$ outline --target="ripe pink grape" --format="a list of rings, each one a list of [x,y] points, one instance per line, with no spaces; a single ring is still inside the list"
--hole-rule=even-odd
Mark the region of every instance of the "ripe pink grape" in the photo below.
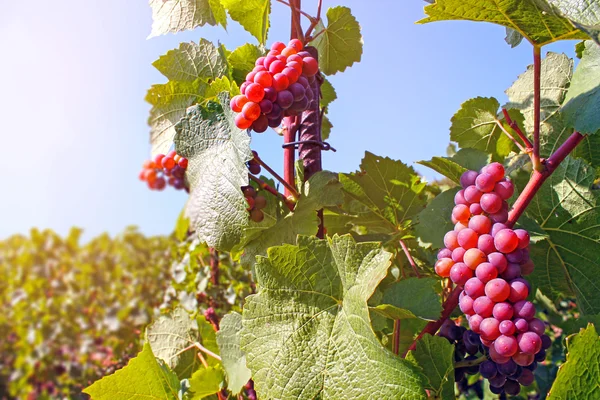
[[[457,237],[457,233],[454,231],[448,231],[444,237],[444,243],[445,247],[451,250],[453,250],[460,246],[459,245]]]
[[[473,185],[469,186],[464,189],[464,199],[470,203],[478,203],[480,200],[483,193],[477,189],[478,188]]]
[[[483,319],[484,318],[477,314],[468,317],[468,321],[470,329],[474,332],[477,333],[481,332],[480,331],[480,325]],[[475,311],[475,302],[474,300],[473,307]]]
[[[513,322],[509,320],[504,320],[500,322],[499,328],[500,332],[504,335],[512,335],[517,331]]]
[[[500,211],[502,207],[502,200],[497,194],[493,193],[484,193],[480,200],[480,204],[484,212],[489,213],[487,214],[492,214],[496,213]]]
[[[463,261],[470,269],[475,270],[477,266],[486,261],[487,261],[486,255],[480,250],[476,248],[471,248],[464,253],[463,257]]]
[[[486,296],[494,302],[502,302],[509,298],[508,297],[510,293],[510,287],[508,283],[503,279],[499,278],[495,278],[486,283],[485,290]]]
[[[509,320],[513,317],[513,309],[512,305],[507,302],[501,302],[495,304],[493,310],[493,316],[500,321]]]
[[[454,206],[452,213],[452,217],[454,217],[457,221],[464,222],[468,222],[471,215],[470,215],[469,207],[465,205],[461,204]]]
[[[456,205],[460,205],[460,204],[468,206],[469,204],[464,197],[464,190],[462,189],[456,193],[454,198],[454,202]]]
[[[438,275],[446,278],[450,276],[450,273],[451,269],[455,263],[452,259],[448,258],[441,258],[435,265],[435,270]]]
[[[487,340],[493,341],[500,336],[499,325],[499,321],[494,318],[484,318],[480,325],[481,337]]]
[[[491,230],[492,225],[490,219],[483,215],[475,215],[470,219],[468,223],[468,227],[473,230],[479,235],[488,234]],[[470,215],[470,210],[469,213]]]
[[[461,247],[457,247],[456,249],[452,251],[451,256],[452,260],[456,262],[463,262],[464,260],[464,255],[466,252],[466,250]]]
[[[478,235],[474,230],[468,228],[460,231],[457,235],[457,240],[459,245],[467,250],[473,248],[477,247]]]
[[[516,316],[523,319],[528,320],[532,319],[535,315],[535,306],[530,301],[522,300],[514,304],[514,311]]]
[[[514,193],[514,185],[509,181],[504,180],[506,181],[500,181],[496,183],[494,188],[494,192],[498,194],[503,200],[507,200],[511,198]]]
[[[516,339],[512,336],[505,335],[501,335],[494,341],[494,347],[497,353],[502,356],[509,357],[513,356],[518,350],[518,344]]]
[[[520,301],[524,300],[528,297],[529,293],[529,289],[527,285],[520,280],[517,279],[510,282],[510,290],[509,301],[512,303],[516,303]]]
[[[474,300],[473,307],[475,313],[482,317],[486,318],[492,316],[494,303],[489,297],[485,296],[481,296]]]
[[[455,284],[460,285],[464,285],[467,281],[469,279],[473,277],[473,271],[463,263],[457,263],[452,266],[450,273],[450,278]]]
[[[487,255],[488,255],[496,251],[494,244],[494,240],[492,236],[488,234],[484,234],[480,236],[479,235],[477,247]]]
[[[476,180],[475,185],[480,192],[486,193],[490,192],[494,189],[495,183],[495,182],[494,178],[490,175],[486,173],[481,173],[483,174],[479,174]]]
[[[474,299],[478,298],[485,295],[484,289],[485,287],[484,283],[476,277],[472,277],[466,282],[464,286],[464,292],[469,296]]]
[[[485,262],[477,266],[475,273],[477,278],[484,283],[486,283],[497,277],[498,275],[497,269],[489,262]]]
[[[519,350],[524,353],[529,354],[534,354],[538,353],[541,349],[542,344],[541,343],[541,338],[537,333],[529,331],[531,332],[526,332],[521,334],[517,337],[518,345]]]
[[[515,250],[518,246],[519,240],[516,234],[510,229],[503,229],[494,235],[494,243],[496,248],[501,252],[506,254],[511,252]]]
[[[478,175],[478,172],[470,170],[465,172],[461,175],[460,181],[461,187],[466,188],[475,184],[475,181]]]
[[[459,303],[459,307],[461,311],[465,314],[469,316],[474,314],[473,305],[473,300],[470,296],[466,295],[465,295],[460,298]]]

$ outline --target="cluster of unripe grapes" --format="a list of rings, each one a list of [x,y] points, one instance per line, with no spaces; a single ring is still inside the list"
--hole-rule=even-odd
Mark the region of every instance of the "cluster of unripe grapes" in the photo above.
[[[517,394],[520,390],[519,383],[526,385],[531,384],[536,362],[545,360],[545,349],[550,346],[550,338],[544,334],[546,324],[535,317],[535,306],[527,299],[532,288],[522,276],[530,274],[535,267],[529,256],[529,233],[522,229],[511,230],[506,224],[508,217],[508,206],[506,202],[514,193],[513,183],[505,177],[504,167],[497,162],[484,167],[481,172],[467,171],[460,178],[462,188],[456,195],[452,218],[455,228],[444,236],[445,249],[440,250],[435,268],[437,274],[450,279],[462,289],[459,299],[459,307],[468,319],[469,327],[478,337],[490,359],[479,366],[481,375],[488,379],[494,393]]]
[[[175,151],[171,151],[167,155],[161,154],[156,155],[153,160],[148,160],[144,162],[142,170],[139,175],[139,180],[147,182],[148,187],[152,190],[163,190],[167,184],[178,190],[185,189],[186,187],[184,176],[188,165],[188,159],[180,156]]]
[[[240,87],[241,94],[232,98],[230,106],[233,111],[239,113],[235,119],[236,126],[241,129],[251,129],[259,133],[264,132],[269,127],[279,127],[284,116],[297,115],[306,110],[316,94],[312,90],[310,86],[319,70],[318,61],[308,52],[303,50],[303,43],[297,39],[292,39],[287,46],[281,42],[275,42],[267,55],[256,60],[255,67],[246,77],[246,81]]]
[[[258,193],[254,187],[250,186],[246,186],[242,188],[242,190],[248,204],[247,209],[250,214],[250,219],[255,222],[261,222],[264,218],[264,214],[262,210],[266,207],[266,198]]]

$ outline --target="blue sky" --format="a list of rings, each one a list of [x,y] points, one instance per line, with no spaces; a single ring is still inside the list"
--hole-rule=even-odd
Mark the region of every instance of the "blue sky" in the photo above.
[[[118,233],[127,225],[136,225],[147,234],[169,233],[185,201],[185,194],[173,191],[150,192],[137,178],[141,163],[149,154],[147,118],[149,106],[142,100],[148,87],[166,80],[150,65],[154,60],[183,41],[196,41],[201,37],[221,42],[231,49],[253,39],[235,23],[231,22],[226,33],[222,28],[207,27],[146,40],[151,28],[151,10],[145,1],[104,0],[100,2],[73,0],[54,2],[33,0],[4,2],[0,16],[0,75],[3,81],[3,95],[0,99],[3,187],[0,198],[0,239],[15,233],[25,233],[33,226],[53,229],[64,235],[72,225],[84,228],[88,238],[101,232]],[[409,163],[443,154],[448,144],[449,120],[463,101],[476,96],[493,96],[505,101],[504,91],[531,61],[531,47],[525,43],[513,50],[503,42],[504,28],[494,25],[456,21],[423,25],[413,24],[423,16],[422,0],[324,1],[324,8],[341,4],[349,6],[361,25],[364,38],[363,61],[331,79],[339,98],[329,109],[334,126],[330,142],[339,151],[324,153],[324,168],[335,171],[352,171],[357,169],[365,150]],[[281,163],[280,138],[270,131],[254,139],[253,146],[270,164],[279,169]],[[289,37],[289,9],[274,2],[269,42]],[[544,49],[573,55],[574,42],[563,42]],[[306,12],[313,13],[317,2],[305,0]],[[419,167],[427,178],[435,175]]]

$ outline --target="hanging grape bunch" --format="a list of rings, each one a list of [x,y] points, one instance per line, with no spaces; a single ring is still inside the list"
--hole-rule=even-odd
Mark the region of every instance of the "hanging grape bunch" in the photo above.
[[[459,298],[460,309],[467,316],[470,329],[478,334],[490,359],[480,365],[480,375],[489,380],[492,392],[514,395],[520,393],[520,385],[530,385],[534,379],[532,371],[536,368],[536,362],[545,360],[545,351],[551,344],[550,338],[544,334],[546,324],[535,317],[535,306],[527,299],[532,288],[523,277],[533,272],[534,266],[529,256],[529,233],[522,229],[511,230],[506,224],[508,217],[508,199],[514,194],[514,185],[505,176],[504,167],[497,162],[484,167],[481,172],[467,171],[460,178],[462,188],[455,196],[455,206],[452,212],[452,218],[455,228],[444,236],[444,249],[440,250],[435,268],[437,274],[450,279],[463,289]]]
[[[319,69],[317,60],[308,52],[303,50],[303,43],[297,39],[292,39],[287,46],[281,42],[275,42],[267,55],[256,60],[255,67],[246,77],[246,81],[240,87],[241,94],[232,98],[230,106],[233,111],[239,113],[235,119],[236,126],[241,129],[250,129],[262,134],[269,127],[278,127],[285,116],[297,115],[306,110],[315,94],[310,87]]]
[[[147,182],[149,189],[163,191],[167,184],[178,190],[185,189],[186,187],[184,176],[188,166],[188,162],[187,158],[182,157],[174,151],[170,151],[167,155],[161,154],[156,155],[154,160],[148,160],[144,162],[142,170],[139,175],[139,180]]]
[[[250,214],[250,219],[255,222],[261,222],[264,218],[264,214],[262,210],[266,207],[267,203],[265,197],[259,194],[254,187],[250,186],[246,186],[241,189],[248,204],[247,210]]]

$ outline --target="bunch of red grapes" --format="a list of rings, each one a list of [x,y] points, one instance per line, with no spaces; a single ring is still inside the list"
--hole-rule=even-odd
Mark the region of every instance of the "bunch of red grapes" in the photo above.
[[[148,187],[152,190],[157,190],[159,191],[164,190],[167,184],[178,190],[185,189],[186,185],[184,177],[188,164],[188,159],[180,156],[175,151],[171,151],[167,155],[161,154],[156,155],[154,159],[145,161],[142,170],[139,175],[139,180],[147,182]]]
[[[514,185],[505,176],[504,167],[499,163],[493,163],[484,167],[481,172],[467,171],[460,178],[462,189],[456,195],[452,218],[455,228],[444,236],[445,249],[440,250],[435,268],[437,274],[443,277],[449,277],[454,283],[463,288],[459,298],[460,309],[467,316],[470,329],[479,336],[479,340],[485,347],[490,359],[480,365],[480,374],[489,380],[493,393],[519,394],[520,384],[531,385],[536,362],[545,360],[545,350],[552,344],[550,339],[545,333],[545,323],[535,317],[536,309],[532,302],[527,300],[531,289],[529,284],[522,276],[530,274],[535,267],[529,256],[529,233],[522,229],[511,230],[506,224],[508,217],[507,200],[514,194]]]
[[[264,218],[264,214],[262,210],[266,207],[267,203],[265,197],[257,193],[256,189],[251,186],[246,186],[242,188],[242,190],[248,204],[247,210],[250,214],[250,219],[255,222],[261,222]]]
[[[246,77],[246,81],[240,86],[241,94],[232,98],[230,106],[233,111],[239,113],[235,119],[236,126],[241,129],[250,129],[262,134],[269,127],[279,127],[284,116],[297,115],[306,110],[315,95],[310,86],[319,70],[318,61],[308,52],[303,50],[303,43],[297,39],[292,39],[287,46],[281,42],[275,42],[267,55],[256,60],[255,67]]]

